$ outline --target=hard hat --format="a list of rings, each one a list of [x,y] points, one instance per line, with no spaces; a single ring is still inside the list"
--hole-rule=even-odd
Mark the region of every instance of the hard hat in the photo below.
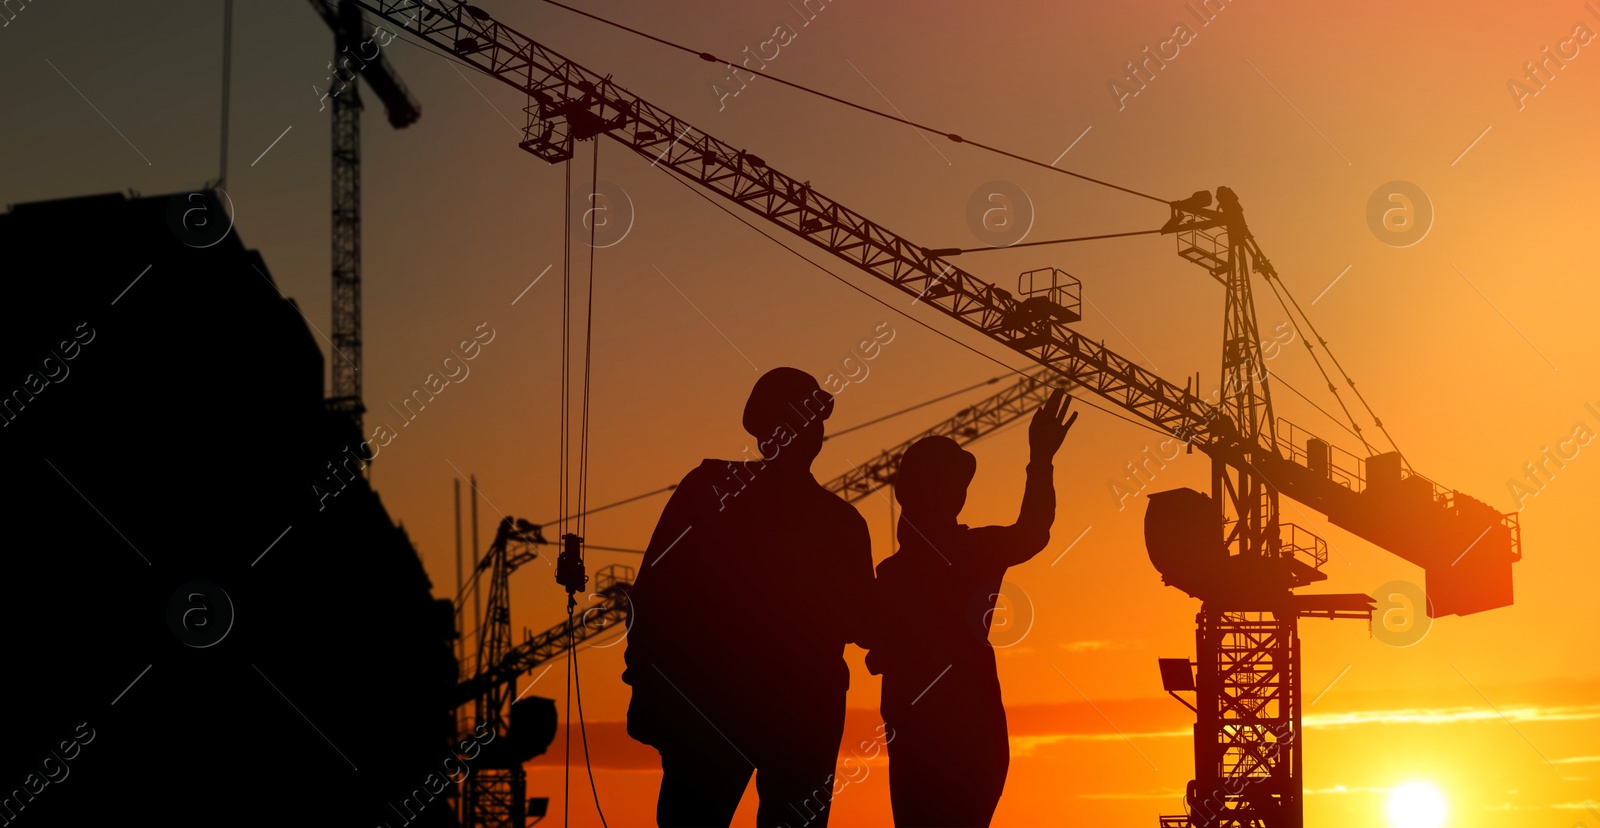
[[[827,419],[832,414],[834,402],[832,395],[824,391],[816,379],[806,372],[790,367],[779,367],[766,372],[756,381],[744,409],[742,423],[747,432],[760,439],[770,437],[778,426],[787,425],[796,431],[804,428],[815,419]]]

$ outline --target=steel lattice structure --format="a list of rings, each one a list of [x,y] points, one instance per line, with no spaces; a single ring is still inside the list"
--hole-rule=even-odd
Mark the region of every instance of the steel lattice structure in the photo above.
[[[631,605],[629,597],[634,571],[629,567],[615,565],[602,568],[596,574],[596,591],[591,594],[592,604],[581,612],[570,625],[564,621],[536,634],[528,634],[521,643],[507,649],[496,659],[485,659],[483,669],[457,686],[456,702],[462,704],[482,697],[494,687],[509,687],[515,678],[569,651],[573,642],[580,645],[617,631],[626,630],[631,622]],[[504,612],[505,635],[509,638],[509,609]],[[490,613],[495,614],[496,602],[491,598]]]
[[[414,123],[421,114],[418,106],[374,43],[376,33],[364,39],[366,27],[359,6],[350,0],[311,0],[312,5],[335,34],[335,49],[330,68],[331,127],[331,262],[332,324],[331,387],[327,403],[329,409],[349,416],[358,434],[363,431],[361,298],[361,219],[360,122],[363,106],[355,76],[358,71],[383,103],[391,126],[398,129]],[[340,66],[352,74],[348,81],[338,76]],[[362,46],[375,46],[371,54]]]
[[[597,571],[593,604],[581,614],[537,634],[530,634],[517,646],[510,645],[511,634],[509,574],[538,556],[537,547],[546,544],[538,526],[505,516],[480,567],[490,571],[490,587],[484,623],[479,631],[479,653],[477,674],[457,684],[454,706],[473,704],[476,727],[486,726],[498,737],[511,739],[511,714],[517,678],[537,666],[573,650],[577,646],[617,630],[626,630],[631,620],[630,590],[634,575],[632,567],[609,566]],[[462,823],[470,828],[524,828],[526,813],[526,773],[515,751],[497,751],[498,761],[486,759],[462,783]]]
[[[332,377],[329,404],[332,409],[349,415],[360,434],[365,409],[361,399],[362,379],[359,367],[362,362],[361,317],[360,118],[363,109],[357,85],[351,84],[344,93],[334,98],[332,109],[332,347],[336,353],[330,355]]]

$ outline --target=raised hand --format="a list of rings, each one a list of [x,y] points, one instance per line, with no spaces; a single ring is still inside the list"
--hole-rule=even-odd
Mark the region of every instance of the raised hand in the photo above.
[[[1069,412],[1073,398],[1060,389],[1056,389],[1045,403],[1035,413],[1029,425],[1029,440],[1032,459],[1049,462],[1060,448],[1066,435],[1079,415],[1075,412]]]

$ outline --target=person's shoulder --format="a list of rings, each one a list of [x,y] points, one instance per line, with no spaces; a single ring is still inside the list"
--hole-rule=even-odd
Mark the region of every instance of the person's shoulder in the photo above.
[[[842,522],[858,525],[865,529],[866,522],[856,507],[836,493],[817,483],[814,490],[814,494],[820,509],[830,516]]]
[[[735,464],[731,461],[713,458],[705,458],[685,475],[679,484],[679,488],[693,484],[718,483],[730,475],[730,466]]]
[[[687,472],[673,488],[672,497],[674,501],[686,507],[693,503],[706,502],[714,502],[720,494],[719,490],[724,490],[732,486],[737,488],[737,484],[729,480],[728,461],[709,458],[703,460]]]

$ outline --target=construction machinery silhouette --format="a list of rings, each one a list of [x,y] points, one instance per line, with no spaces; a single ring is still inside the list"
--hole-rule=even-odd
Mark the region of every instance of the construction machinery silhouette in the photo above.
[[[1521,557],[1518,522],[1478,500],[1439,485],[1412,470],[1398,451],[1369,452],[1365,458],[1336,452],[1329,443],[1280,423],[1274,414],[1252,292],[1256,274],[1282,302],[1288,293],[1252,235],[1236,195],[1223,188],[1174,201],[1162,233],[1176,236],[1179,255],[1205,269],[1226,290],[1221,389],[1214,401],[1202,398],[1198,382],[1179,387],[1068,326],[1080,320],[1078,282],[1073,279],[1023,280],[1020,299],[949,262],[960,250],[923,248],[766,164],[759,156],[720,141],[494,19],[477,5],[410,0],[355,0],[362,8],[405,27],[429,46],[526,94],[526,123],[519,147],[552,164],[572,159],[575,143],[605,135],[693,187],[707,190],[1043,366],[1210,457],[1213,491],[1156,493],[1147,514],[1147,548],[1164,581],[1201,600],[1194,673],[1180,659],[1162,663],[1168,690],[1196,690],[1195,779],[1188,788],[1187,815],[1161,818],[1162,826],[1301,826],[1301,657],[1296,627],[1298,617],[1370,618],[1372,603],[1365,595],[1296,595],[1293,590],[1324,579],[1325,541],[1280,519],[1280,496],[1287,495],[1347,530],[1425,570],[1432,617],[1473,613],[1511,604],[1511,565]],[[1328,352],[1329,359],[1364,406],[1360,393]]]
[[[360,8],[350,0],[311,0],[312,5],[334,33],[335,45],[327,98],[331,98],[332,196],[332,321],[331,388],[327,403],[331,410],[348,414],[359,436],[365,409],[362,400],[361,259],[360,118],[363,106],[354,74],[347,82],[338,76],[340,66],[349,71],[348,59],[356,60],[359,74],[383,103],[391,127],[401,129],[419,120],[420,109],[377,46],[368,57],[360,44],[372,44],[372,38],[362,39],[365,27]]]

